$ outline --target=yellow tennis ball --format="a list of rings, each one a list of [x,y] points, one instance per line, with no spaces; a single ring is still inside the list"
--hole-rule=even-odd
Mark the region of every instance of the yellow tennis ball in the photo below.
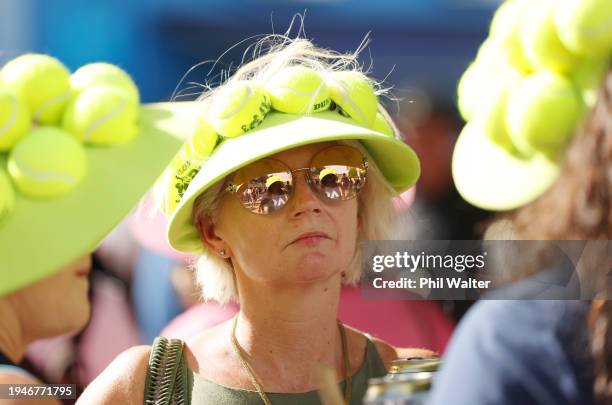
[[[193,133],[184,144],[183,148],[185,156],[196,159],[204,159],[209,157],[217,143],[218,137],[217,133],[207,120],[201,119],[198,123]]]
[[[521,76],[520,72],[507,62],[489,58],[479,53],[476,61],[471,64],[459,80],[457,97],[459,111],[464,120],[468,121],[472,119],[477,115],[483,115],[483,111],[487,111],[495,104],[502,89],[511,86],[516,83]]]
[[[70,78],[70,84],[73,90],[78,93],[89,87],[97,85],[114,85],[123,89],[132,96],[136,104],[140,104],[140,97],[138,89],[131,77],[123,70],[117,66],[108,63],[100,62],[85,65],[75,71]]]
[[[521,72],[529,72],[531,68],[526,56],[523,51],[519,35],[520,24],[523,22],[522,15],[526,7],[531,0],[506,0],[496,11],[492,20],[490,28],[490,36],[500,47],[512,65]]]
[[[554,19],[560,38],[566,47],[578,55],[609,56],[612,51],[612,2],[608,0],[559,0],[555,6]]]
[[[244,81],[229,82],[220,90],[218,94],[212,96],[213,100],[207,113],[207,118],[217,133],[228,138],[239,136],[255,128],[261,124],[271,108],[271,104],[270,97],[266,90],[254,82]]]
[[[17,141],[29,131],[31,124],[31,118],[28,110],[22,99],[16,94],[6,88],[0,87],[0,151],[10,150]]]
[[[506,75],[497,77],[497,81],[490,81],[486,97],[479,101],[473,120],[481,126],[488,137],[496,144],[508,150],[514,149],[508,130],[506,123],[506,113],[508,96],[511,89],[519,83],[521,78],[520,74],[513,69],[506,72]]]
[[[275,110],[292,114],[304,114],[322,111],[329,109],[331,102],[329,90],[319,74],[312,69],[302,66],[292,66],[283,69],[264,85],[270,94],[272,105]]]
[[[15,194],[9,178],[4,169],[0,168],[0,221],[4,217],[10,214],[10,212],[14,209],[15,203]]]
[[[133,101],[132,96],[123,89],[112,85],[99,85],[88,87],[71,100],[63,117],[62,126],[82,142],[100,145],[107,145],[126,142],[134,138],[138,132],[138,107]]]
[[[554,7],[558,0],[541,0],[531,2],[526,8],[521,19],[520,30],[520,36],[521,42],[524,52],[534,69],[546,68],[552,70],[562,73],[570,71],[577,62],[578,58],[565,47],[559,38],[553,17]]]
[[[376,116],[378,105],[377,97],[372,86],[366,77],[362,73],[355,71],[339,71],[328,74],[325,80],[329,88],[332,100],[336,105],[340,107],[340,111],[344,113],[363,126],[370,127],[373,125]]]
[[[8,171],[20,192],[30,197],[37,198],[55,197],[67,193],[77,185],[85,176],[87,169],[87,156],[83,146],[70,134],[58,127],[42,126],[34,129],[18,142],[11,151],[8,162]]]
[[[531,155],[535,149],[544,152],[555,154],[564,146],[571,137],[577,122],[580,105],[577,91],[569,80],[563,76],[549,71],[540,71],[523,79],[509,94],[507,105],[506,121],[511,139],[518,150],[526,155]]]
[[[581,59],[571,74],[571,78],[582,96],[582,108],[581,115],[583,115],[592,109],[595,105],[604,75],[609,66],[609,60],[605,57],[590,57]]]
[[[41,124],[53,125],[59,123],[66,104],[70,97],[69,71],[61,62],[51,56],[39,54],[26,54],[9,61],[0,72],[1,80],[6,86],[21,96],[30,110],[33,120]]]

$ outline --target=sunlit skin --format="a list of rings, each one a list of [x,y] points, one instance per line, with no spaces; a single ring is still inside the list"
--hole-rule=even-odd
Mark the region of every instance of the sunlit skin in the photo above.
[[[88,277],[91,267],[91,257],[86,255],[69,264],[59,271],[34,283],[0,298],[0,350],[6,354],[13,362],[18,362],[22,359],[28,344],[38,339],[51,337],[79,330],[85,326],[89,318],[90,312],[90,304],[88,298]]]

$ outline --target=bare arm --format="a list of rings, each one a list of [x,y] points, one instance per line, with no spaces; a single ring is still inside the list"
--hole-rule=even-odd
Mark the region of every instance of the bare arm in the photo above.
[[[107,368],[90,384],[79,398],[77,404],[81,405],[126,404],[142,404],[144,400],[144,390],[147,366],[151,348],[150,346],[135,346],[125,351],[115,358]]]

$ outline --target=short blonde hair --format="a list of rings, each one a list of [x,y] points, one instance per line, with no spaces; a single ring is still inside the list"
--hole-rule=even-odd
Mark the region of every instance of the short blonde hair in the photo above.
[[[302,38],[290,38],[286,35],[269,35],[250,47],[253,52],[253,60],[244,64],[222,84],[213,88],[208,84],[204,84],[204,91],[198,100],[209,101],[227,84],[237,80],[247,80],[264,83],[287,66],[300,65],[308,67],[318,72],[322,76],[337,71],[352,71],[358,73],[371,84],[379,96],[386,95],[389,89],[370,78],[358,60],[358,56],[368,43],[367,36],[355,52],[344,54],[316,47],[309,40]],[[395,213],[392,199],[395,194],[376,165],[359,141],[336,141],[339,143],[352,145],[360,149],[369,160],[368,180],[358,198],[358,212],[361,229],[358,236],[358,241],[387,239],[391,236]],[[231,300],[238,301],[235,276],[229,260],[220,259],[215,252],[210,252],[204,246],[204,253],[195,261],[196,278],[205,301],[213,300],[223,304]],[[192,222],[201,235],[200,219],[208,216],[214,223],[220,209],[226,178],[209,187],[196,199],[192,213]],[[348,269],[344,272],[343,285],[355,285],[361,277],[361,257],[358,247]],[[399,132],[383,106],[379,104],[378,110],[386,119],[393,130],[396,137],[400,138]]]

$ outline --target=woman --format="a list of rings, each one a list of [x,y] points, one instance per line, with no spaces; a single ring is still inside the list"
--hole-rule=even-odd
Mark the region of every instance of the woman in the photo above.
[[[223,303],[233,299],[240,302],[240,310],[236,317],[204,332],[184,347],[185,367],[178,367],[186,388],[180,395],[188,403],[319,403],[317,369],[322,363],[332,366],[346,401],[360,404],[367,387],[367,378],[383,376],[390,361],[401,356],[431,355],[428,350],[398,349],[337,322],[340,285],[356,283],[360,274],[358,244],[360,240],[385,238],[392,221],[392,196],[412,186],[419,175],[418,159],[412,150],[398,139],[376,98],[371,80],[359,71],[356,54],[344,55],[314,47],[308,40],[277,37],[266,38],[256,46],[269,51],[240,68],[224,85],[205,94],[201,102],[214,137],[222,135],[210,155],[196,157],[204,162],[193,178],[180,177],[193,165],[188,156],[175,163],[165,209],[171,214],[167,238],[176,250],[200,253],[197,276],[205,299]],[[151,389],[163,390],[154,379],[163,371],[157,368],[157,351],[145,346],[131,349],[119,356],[82,395],[80,403],[140,403],[158,398]],[[223,120],[228,111],[236,111],[235,105],[256,105],[248,116],[256,116],[238,137],[231,129],[241,126]],[[351,178],[346,189],[340,190],[343,173]],[[203,147],[195,139],[201,131],[191,139],[194,149]],[[146,374],[150,355],[152,372]],[[186,189],[183,195],[171,192]]]
[[[0,384],[35,383],[39,381],[19,367],[29,344],[35,340],[75,332],[83,328],[89,319],[88,276],[91,265],[90,254],[96,246],[129,211],[152,184],[179,148],[185,133],[179,128],[167,127],[165,119],[174,113],[172,105],[159,104],[141,108],[139,119],[141,130],[131,141],[116,145],[111,142],[103,147],[79,143],[76,138],[59,126],[39,126],[29,132],[24,132],[14,144],[0,151],[0,261]],[[60,156],[68,148],[81,157],[86,168],[82,179],[52,196],[38,197],[22,187],[14,165],[18,162],[15,151],[37,146],[29,151],[42,150],[49,156]],[[29,174],[48,180],[53,180],[52,168],[46,173],[38,173],[31,167]]]
[[[484,119],[470,121],[458,139],[453,158],[454,180],[461,194],[474,205],[496,211],[513,210],[500,216],[495,229],[488,232],[488,237],[521,240],[520,258],[513,257],[510,265],[515,283],[504,288],[500,296],[511,300],[494,300],[497,292],[474,307],[460,324],[447,352],[443,369],[436,380],[431,403],[436,404],[612,404],[612,286],[609,272],[612,232],[612,71],[611,67],[612,41],[598,42],[596,36],[581,29],[580,19],[587,15],[609,18],[601,2],[558,2],[556,13],[576,20],[566,22],[563,28],[567,36],[584,43],[586,47],[574,55],[568,50],[579,51],[556,37],[558,47],[546,48],[548,61],[571,54],[573,67],[554,75],[534,64],[531,73],[512,86],[507,95],[508,105],[501,113],[510,134],[482,126],[488,113],[476,107],[471,116]],[[570,240],[564,246],[582,253],[579,261],[561,263],[551,249],[558,240]],[[583,124],[577,113],[580,107],[589,112]],[[551,36],[557,33],[550,26],[551,17],[543,29]],[[476,60],[477,65],[492,67],[486,60]],[[533,51],[528,42],[523,42],[524,49]],[[520,97],[526,91],[531,93],[530,99]],[[568,248],[567,258],[574,257]]]

